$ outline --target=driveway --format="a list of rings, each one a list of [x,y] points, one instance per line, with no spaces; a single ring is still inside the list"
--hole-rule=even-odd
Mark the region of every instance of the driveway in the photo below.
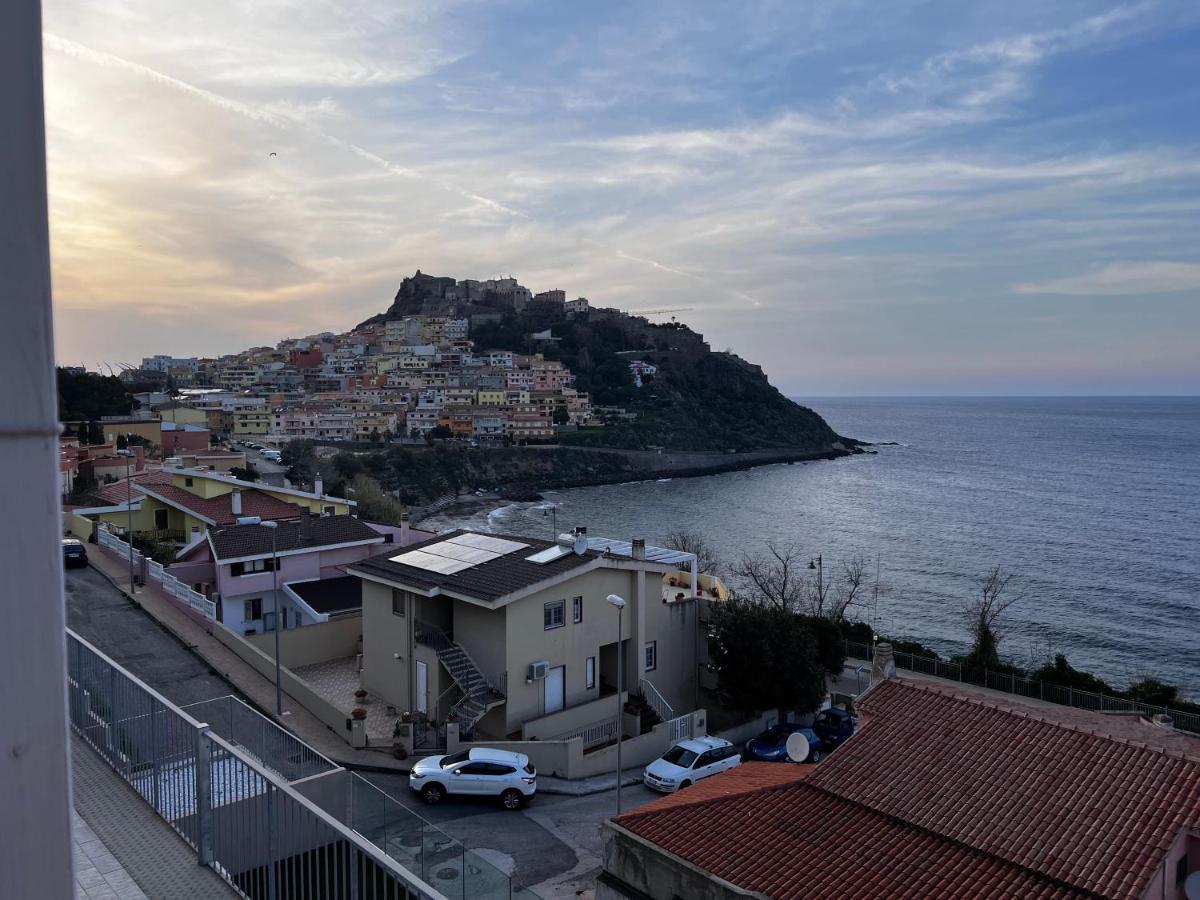
[[[520,812],[503,811],[496,802],[479,798],[452,799],[433,807],[425,805],[408,789],[406,776],[361,772],[377,786],[512,876],[515,885],[533,888],[544,898],[591,897],[595,878],[600,873],[602,854],[601,823],[615,812],[615,790],[582,797],[542,794]],[[660,796],[639,785],[622,788],[622,809],[628,812]]]

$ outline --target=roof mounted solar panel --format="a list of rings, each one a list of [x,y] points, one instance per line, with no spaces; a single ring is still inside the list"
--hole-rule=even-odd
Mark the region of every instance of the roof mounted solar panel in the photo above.
[[[473,563],[456,560],[420,550],[416,550],[390,557],[390,561],[441,574],[452,574],[472,567]]]
[[[574,551],[570,548],[556,545],[524,558],[529,562],[539,565],[545,565],[567,556],[573,555]]]
[[[448,539],[448,542],[467,546],[489,551],[498,555],[505,555],[518,550],[527,548],[529,544],[475,533],[467,533]]]

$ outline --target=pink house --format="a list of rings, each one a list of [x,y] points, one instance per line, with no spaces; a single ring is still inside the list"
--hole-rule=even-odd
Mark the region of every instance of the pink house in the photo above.
[[[397,539],[352,516],[314,516],[302,509],[299,519],[278,522],[274,529],[258,525],[235,525],[208,529],[203,538],[181,550],[167,571],[217,601],[218,619],[239,635],[273,630],[277,609],[283,629],[327,621],[334,616],[356,613],[362,606],[358,579],[345,576],[345,566],[380,552],[383,546]]]

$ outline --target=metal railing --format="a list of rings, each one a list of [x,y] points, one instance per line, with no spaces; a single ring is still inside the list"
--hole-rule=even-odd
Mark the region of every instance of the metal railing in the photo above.
[[[638,683],[641,696],[655,713],[661,722],[671,721],[675,716],[672,707],[652,683],[648,679],[640,678]]]
[[[451,650],[455,645],[449,635],[438,626],[417,619],[415,623],[414,636],[416,641],[430,647],[436,651]]]
[[[1011,694],[1033,698],[1056,704],[1106,713],[1139,713],[1147,716],[1164,715],[1169,716],[1178,730],[1200,735],[1200,714],[1079,689],[1027,678],[1007,672],[964,669],[959,663],[892,651],[897,668],[970,684],[974,684]],[[845,641],[847,657],[869,660],[873,658],[873,646],[864,643]]]
[[[674,718],[669,721],[668,738],[673,742],[694,736],[694,728],[693,715],[689,713]]]
[[[560,734],[547,740],[554,741],[565,741],[577,738],[582,739],[584,751],[606,744],[615,742],[618,728],[620,724],[616,716],[595,723]]]
[[[339,769],[338,765],[271,720],[231,694],[181,707],[196,719],[207,722],[215,733],[252,756],[286,780],[292,782]]]
[[[164,698],[73,632],[67,631],[69,716],[72,730],[93,749],[196,851],[199,863],[210,867],[245,897],[257,900],[439,900],[473,895],[438,890],[290,786],[284,778],[252,756]],[[344,773],[338,769],[323,777],[340,778]]]

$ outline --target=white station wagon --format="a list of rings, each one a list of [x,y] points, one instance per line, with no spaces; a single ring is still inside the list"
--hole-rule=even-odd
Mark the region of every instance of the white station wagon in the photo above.
[[[643,779],[645,786],[660,792],[669,793],[685,788],[702,779],[740,765],[741,756],[737,748],[727,740],[712,736],[680,740],[645,769]]]
[[[526,755],[507,751],[485,748],[472,748],[447,755],[429,757],[419,760],[410,771],[409,786],[428,804],[438,804],[448,795],[497,797],[506,809],[517,810],[536,794],[536,771]]]

